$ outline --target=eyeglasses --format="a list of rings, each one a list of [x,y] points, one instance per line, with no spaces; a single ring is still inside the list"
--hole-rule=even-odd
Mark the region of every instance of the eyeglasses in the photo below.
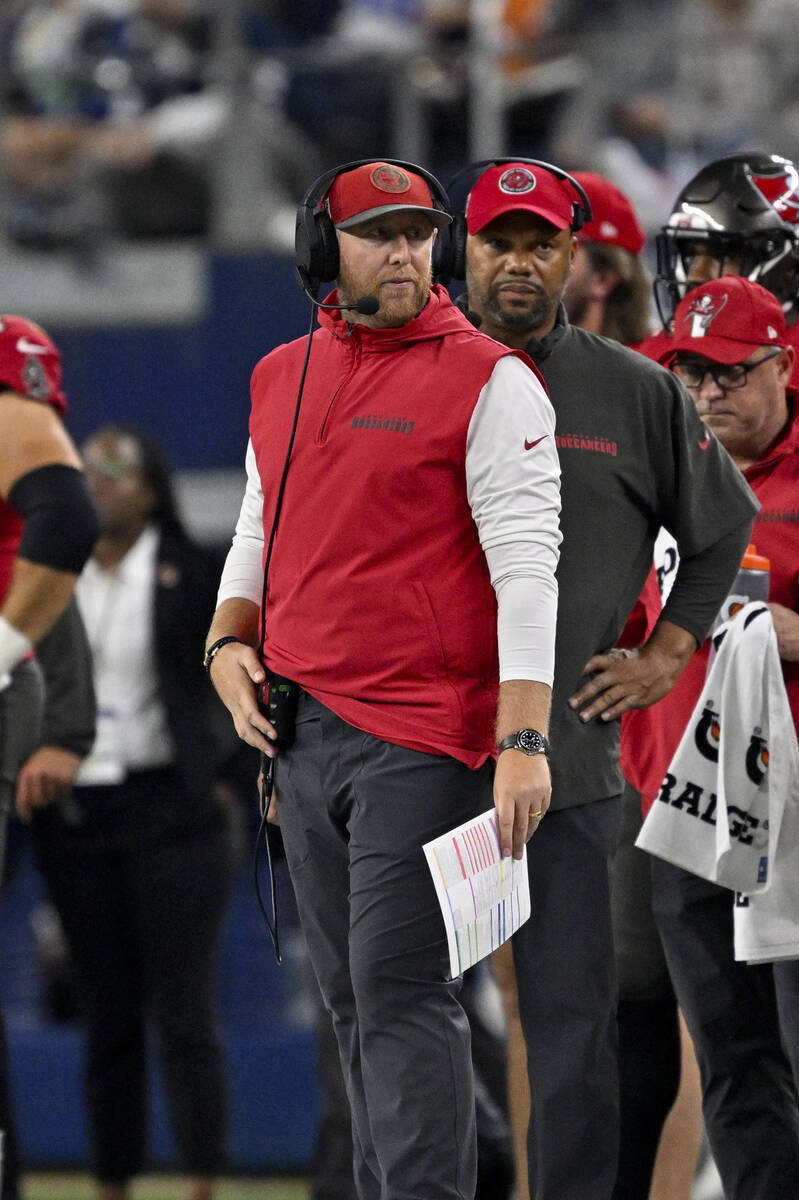
[[[749,373],[761,365],[782,353],[782,347],[775,347],[767,355],[753,363],[740,363],[729,365],[710,362],[706,360],[675,360],[671,369],[676,373],[687,388],[694,390],[701,387],[705,378],[709,374],[718,388],[725,392],[742,388],[746,385]]]
[[[117,481],[129,474],[134,468],[133,464],[125,463],[110,457],[106,457],[95,462],[87,461],[84,465],[87,474],[94,474],[105,480]]]

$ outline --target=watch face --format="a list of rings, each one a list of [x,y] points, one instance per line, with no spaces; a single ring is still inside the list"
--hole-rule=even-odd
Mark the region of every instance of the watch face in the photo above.
[[[520,748],[529,753],[537,753],[543,751],[543,740],[541,736],[537,731],[530,729],[523,729],[518,734],[517,740]]]

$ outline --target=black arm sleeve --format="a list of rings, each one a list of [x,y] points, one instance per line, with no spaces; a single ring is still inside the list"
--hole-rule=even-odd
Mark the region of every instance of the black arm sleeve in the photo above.
[[[78,575],[90,554],[99,532],[97,511],[82,472],[74,467],[61,464],[51,464],[33,470],[20,477],[9,492],[8,500],[23,519],[23,533],[18,552],[19,557],[40,565]]]
[[[36,656],[44,674],[46,691],[41,745],[55,746],[83,757],[87,755],[94,741],[96,712],[90,649],[83,622],[74,597],[60,618],[36,647]]]
[[[732,586],[743,555],[751,536],[752,519],[748,519],[704,550],[690,557],[681,558],[673,586],[660,618],[670,621],[691,633],[701,645]]]

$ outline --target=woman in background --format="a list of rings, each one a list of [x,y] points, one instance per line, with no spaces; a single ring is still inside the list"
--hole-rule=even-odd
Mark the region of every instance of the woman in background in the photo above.
[[[157,1032],[171,1126],[188,1179],[186,1200],[212,1200],[214,1178],[224,1165],[226,1088],[215,1002],[219,933],[231,886],[231,850],[227,820],[213,793],[217,762],[211,705],[215,703],[202,668],[202,641],[213,609],[217,574],[204,551],[189,538],[177,513],[168,468],[156,443],[134,429],[106,425],[82,447],[86,473],[100,513],[101,536],[77,586],[78,602],[91,646],[98,714],[97,738],[85,762],[57,747],[42,746],[24,768],[31,797],[58,776],[75,785],[64,801],[36,811],[33,828],[43,874],[67,937],[87,1039],[85,1083],[98,1200],[126,1200],[130,1180],[146,1162],[146,1034],[149,1019]]]

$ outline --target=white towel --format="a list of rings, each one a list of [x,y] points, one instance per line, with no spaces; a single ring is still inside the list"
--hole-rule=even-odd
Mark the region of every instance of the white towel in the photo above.
[[[736,894],[734,914],[735,959],[751,963],[759,963],[799,958],[799,757],[794,724],[777,738],[772,724],[771,744],[776,754],[776,747],[788,763],[787,779],[788,783],[778,841],[774,850],[770,870],[771,882],[767,891],[751,895]]]
[[[799,843],[794,842],[784,861],[778,849],[771,888],[767,892],[749,896],[739,893],[735,897],[734,920],[735,960],[754,964],[799,958]]]
[[[752,896],[770,887],[786,801],[797,776],[797,737],[785,691],[771,614],[762,602],[752,602],[718,630],[704,687],[661,788],[635,844],[712,882]]]

